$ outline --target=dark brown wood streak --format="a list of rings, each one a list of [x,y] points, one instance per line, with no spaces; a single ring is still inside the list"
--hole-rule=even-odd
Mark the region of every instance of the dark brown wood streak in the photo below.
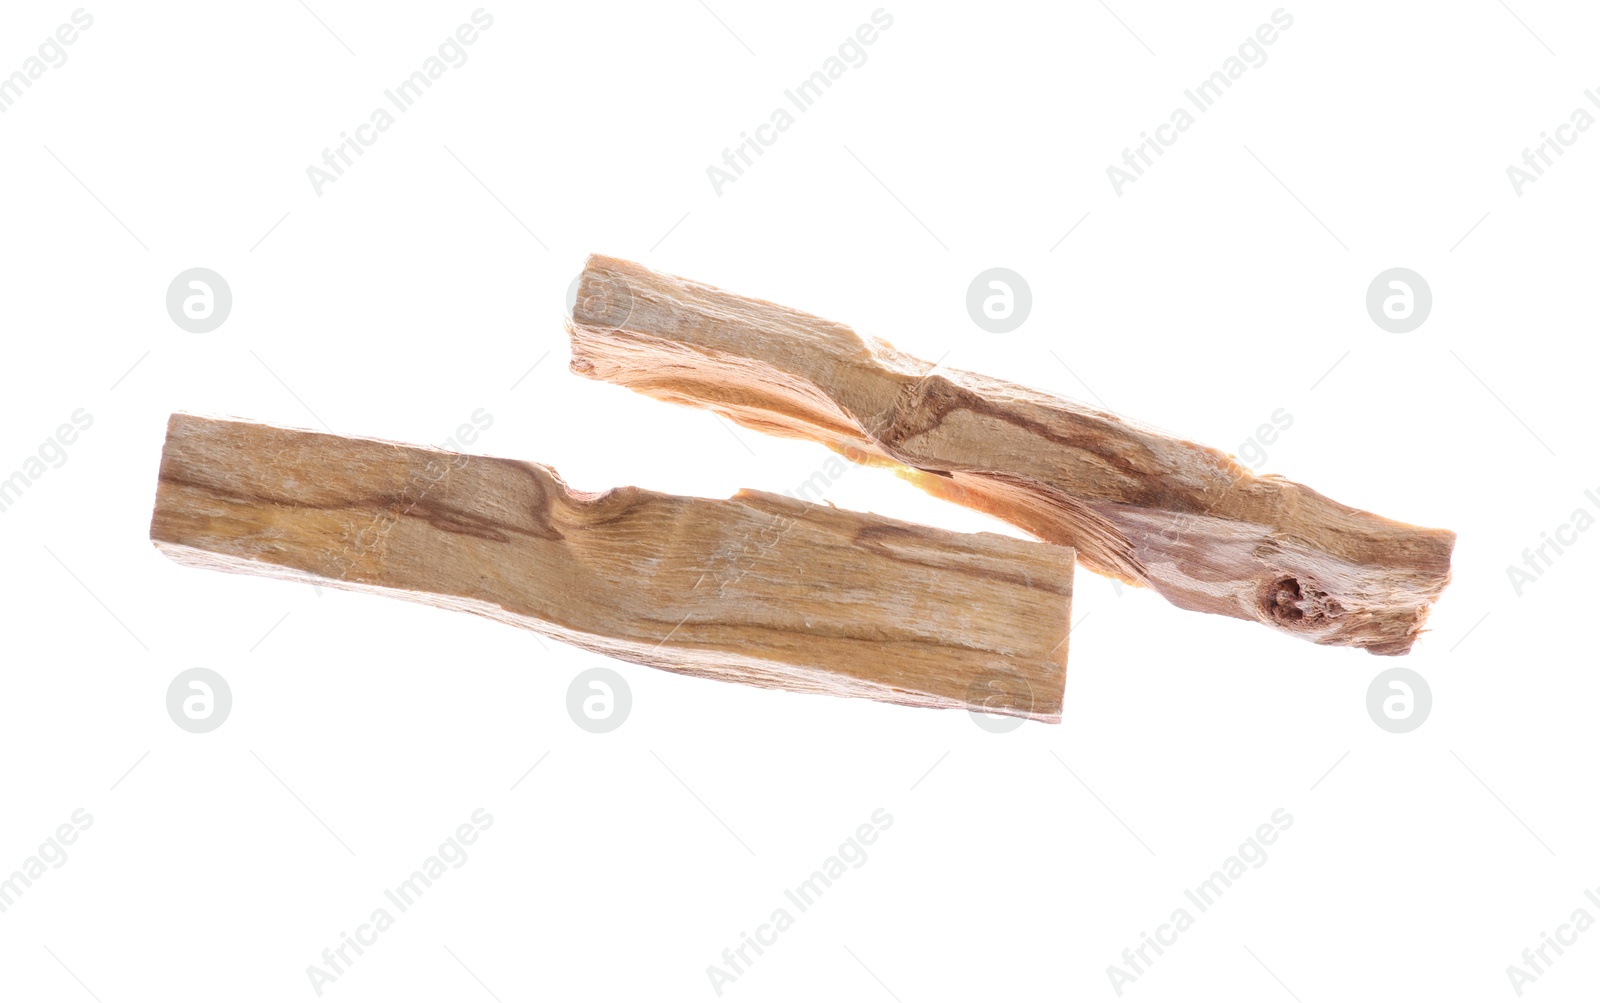
[[[1316,643],[1354,646],[1389,655],[1408,652],[1448,579],[1454,533],[1395,522],[1345,505],[1282,477],[1254,475],[1223,452],[1170,436],[1096,408],[970,372],[942,370],[838,323],[597,254],[588,260],[569,325],[573,371],[676,403],[705,407],[765,433],[816,440],[860,462],[887,465],[931,494],[992,514],[1044,540],[1074,547],[1085,567],[1136,585],[1151,587],[1178,607],[1255,621]]]
[[[959,534],[749,490],[723,500],[680,497],[628,486],[595,494],[571,491],[553,471],[534,463],[176,413],[169,421],[151,527],[154,544],[178,563],[374,592],[483,615],[615,657],[686,674],[796,691],[858,697],[924,707],[960,707],[1053,722],[1061,715],[1074,554],[1067,548],[991,534]]]

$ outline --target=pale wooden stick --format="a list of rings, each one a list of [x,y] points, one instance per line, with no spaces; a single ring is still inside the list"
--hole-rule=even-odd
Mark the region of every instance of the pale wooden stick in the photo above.
[[[894,466],[908,479],[934,494],[999,517],[1043,539],[1074,547],[1087,568],[1151,588],[1179,607],[1253,620],[1318,643],[1357,646],[1382,655],[1408,652],[1448,578],[1454,533],[1397,523],[1332,501],[1309,488],[1276,476],[1255,476],[1222,452],[1166,435],[1097,409],[981,375],[934,367],[838,323],[598,254],[589,259],[569,325],[574,373],[617,383],[664,400],[710,408],[739,423],[773,434],[814,439],[859,461]]]
[[[596,494],[571,491],[553,471],[532,463],[176,413],[169,421],[151,530],[154,544],[179,563],[375,592],[484,615],[617,658],[688,674],[777,688],[932,707],[962,707],[1053,722],[1061,717],[1074,554],[1067,548],[987,534],[961,534],[746,490],[727,500],[677,497],[628,486]]]

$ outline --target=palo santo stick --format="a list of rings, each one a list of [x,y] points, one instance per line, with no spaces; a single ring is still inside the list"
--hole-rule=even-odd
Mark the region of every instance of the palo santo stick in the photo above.
[[[1072,546],[1089,569],[1156,590],[1176,606],[1260,622],[1317,643],[1357,646],[1379,654],[1404,654],[1421,631],[1429,609],[1447,582],[1454,533],[1397,523],[1332,501],[1309,488],[1276,476],[1255,476],[1222,452],[1169,436],[1097,409],[981,375],[951,370],[930,374],[934,366],[835,322],[597,254],[589,259],[569,323],[573,372],[617,383],[663,400],[711,408],[739,423],[773,434],[814,439],[861,462],[894,465],[904,477],[936,495],[999,517],[1045,540]]]
[[[723,500],[677,497],[628,486],[596,494],[571,491],[553,471],[533,463],[177,413],[169,421],[151,530],[156,546],[179,563],[374,592],[483,615],[618,658],[687,674],[769,687],[932,707],[962,707],[1053,722],[1061,717],[1074,554],[1069,549],[990,534],[961,534],[751,491]]]

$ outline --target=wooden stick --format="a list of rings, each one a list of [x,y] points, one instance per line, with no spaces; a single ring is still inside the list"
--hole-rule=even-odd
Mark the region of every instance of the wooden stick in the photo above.
[[[746,490],[726,500],[677,497],[628,486],[597,494],[571,491],[552,470],[531,463],[175,413],[169,421],[151,530],[155,545],[178,563],[369,591],[483,615],[618,658],[683,673],[768,687],[931,707],[962,707],[1052,722],[1061,719],[1074,554],[1069,549],[990,534],[961,534]]]
[[[589,259],[569,325],[574,373],[617,383],[663,400],[710,408],[737,422],[771,434],[814,439],[861,462],[889,465],[934,495],[998,516],[1044,540],[1074,547],[1087,568],[1154,590],[1179,607],[1252,620],[1317,643],[1357,646],[1379,654],[1407,653],[1447,580],[1454,533],[1397,523],[1332,501],[1309,488],[1276,476],[1255,476],[1223,452],[1175,438],[1097,409],[978,374],[942,370],[838,323],[598,254]]]

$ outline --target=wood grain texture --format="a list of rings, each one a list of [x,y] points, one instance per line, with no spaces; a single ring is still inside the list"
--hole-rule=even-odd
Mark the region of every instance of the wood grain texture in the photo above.
[[[932,494],[997,516],[1045,540],[1075,547],[1085,567],[1133,584],[1151,587],[1178,607],[1252,620],[1317,643],[1354,646],[1389,655],[1408,652],[1448,579],[1454,533],[1396,522],[1338,503],[1281,476],[1256,476],[1219,450],[1184,441],[1101,410],[978,374],[941,369],[838,323],[598,254],[589,259],[569,323],[573,371],[672,402],[710,408],[741,424],[772,434],[816,440],[860,462],[888,465]]]
[[[679,497],[628,486],[596,494],[573,491],[552,471],[534,463],[176,413],[169,421],[151,527],[155,545],[178,563],[374,592],[487,616],[618,658],[692,675],[776,688],[931,707],[966,707],[1055,723],[1061,716],[1074,555],[1070,549],[990,534],[960,534],[748,490],[726,500]]]

